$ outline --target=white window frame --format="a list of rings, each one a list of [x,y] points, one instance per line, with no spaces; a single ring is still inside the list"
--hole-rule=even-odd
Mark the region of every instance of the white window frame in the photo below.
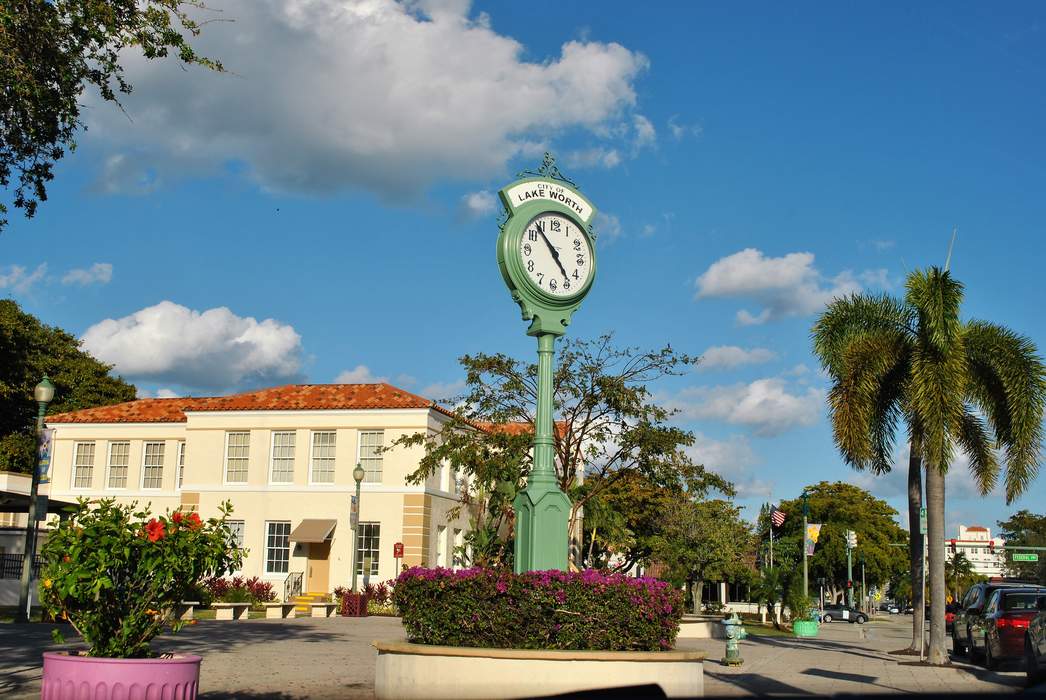
[[[448,551],[448,528],[443,525],[438,525],[436,531],[436,566],[447,568]]]
[[[296,438],[297,432],[294,430],[271,430],[270,435],[269,464],[269,484],[280,485],[294,484],[294,472],[297,442]],[[275,480],[275,469],[276,459],[275,452],[277,435],[290,435],[292,439],[290,461],[290,475],[289,480],[283,481],[279,481]],[[286,460],[286,458],[281,457],[281,460]]]
[[[384,458],[382,454],[377,457],[381,463],[380,478],[376,480],[370,478],[370,472],[362,462],[362,452],[363,434],[381,433],[381,443],[378,449],[383,449],[385,445],[384,440],[384,435],[385,431],[382,427],[377,429],[361,429],[357,431],[357,457],[356,462],[365,468],[365,476],[362,483],[367,483],[382,484],[384,475]]]
[[[245,520],[240,519],[238,520],[226,520],[226,525],[230,526],[230,530],[232,530],[232,525],[237,524],[239,525],[239,537],[237,542],[235,539],[235,532],[234,535],[234,542],[230,543],[235,548],[240,550],[244,555],[244,563],[246,558],[246,549],[245,545],[246,539],[246,531]],[[241,568],[234,571],[238,572],[242,570],[242,563]]]
[[[129,440],[110,440],[107,446],[107,454],[105,480],[105,490],[126,490],[130,475],[130,449],[131,445]],[[127,445],[127,451],[126,457],[127,463],[123,466],[126,470],[124,477],[124,486],[112,486],[112,467],[113,447],[117,445]]]
[[[93,474],[97,455],[96,450],[96,441],[90,440],[74,442],[73,451],[73,461],[71,473],[71,489],[87,490],[93,488]],[[81,468],[87,468],[89,465],[78,465],[78,461],[79,449],[81,445],[91,445],[90,477],[87,485],[79,486],[76,484],[79,474]]]
[[[381,521],[369,521],[365,522],[361,521],[355,534],[355,546],[353,567],[361,577],[364,573],[363,570],[364,552],[361,548],[361,541],[364,530],[373,527],[377,527],[377,537],[373,547],[366,550],[366,553],[371,553],[371,570],[368,576],[377,576],[380,568],[381,528]],[[367,537],[373,538],[373,534]]]
[[[311,430],[309,436],[309,466],[308,483],[311,485],[316,484],[325,485],[334,484],[336,476],[336,467],[337,431],[333,429],[328,430]],[[329,446],[332,449],[330,477],[330,481],[317,481],[315,478],[316,443],[315,442],[316,436],[322,434],[329,434],[333,436],[333,439]]]
[[[180,491],[182,488],[184,477],[184,471],[186,455],[186,440],[182,440],[178,442],[176,458],[176,489]]]
[[[166,443],[162,440],[151,440],[142,442],[140,486],[141,489],[153,491],[158,490],[162,490],[163,486],[164,469],[166,458]],[[149,445],[159,445],[161,458],[159,466],[160,472],[160,486],[146,486],[146,458]]]
[[[266,575],[284,575],[290,572],[290,559],[293,548],[289,538],[291,530],[291,521],[277,520],[279,521],[265,521],[264,562],[264,571]],[[270,568],[270,539],[273,525],[285,525],[286,529],[287,547],[271,548],[281,550],[286,549],[287,553],[287,566],[285,571],[275,571]]]
[[[223,462],[223,472],[222,474],[223,484],[247,484],[249,479],[250,453],[251,432],[248,430],[230,430],[225,432],[225,444]],[[229,457],[230,437],[234,434],[243,434],[247,436],[246,447],[247,452],[245,457],[246,463],[246,467],[242,481],[231,481],[228,479],[229,473]]]
[[[463,558],[463,554],[459,552],[459,547],[464,547],[464,532],[463,528],[453,528],[453,536],[451,552],[451,558],[453,563],[452,568],[457,570],[463,567],[464,563]]]

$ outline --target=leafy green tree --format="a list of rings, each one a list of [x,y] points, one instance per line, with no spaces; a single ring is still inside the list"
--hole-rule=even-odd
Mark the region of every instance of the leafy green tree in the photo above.
[[[47,374],[56,387],[54,399],[49,407],[49,414],[133,400],[136,394],[136,387],[110,375],[111,366],[102,363],[80,349],[78,339],[59,328],[43,325],[38,319],[22,311],[13,300],[0,300],[0,470],[30,473],[35,463],[35,420],[38,408],[33,397],[35,385]]]
[[[807,488],[810,522],[823,524],[814,553],[808,560],[810,581],[825,578],[827,590],[835,600],[845,593],[848,578],[846,546],[846,530],[857,532],[858,545],[852,556],[855,587],[860,585],[859,558],[863,556],[865,564],[865,582],[869,588],[885,585],[897,572],[907,571],[907,560],[904,549],[892,545],[907,543],[908,534],[896,524],[897,511],[865,490],[848,483],[823,481]],[[779,529],[775,546],[775,561],[779,542],[781,551],[797,551],[799,559],[797,565],[801,569],[802,564],[800,547],[803,540],[801,499],[782,500],[779,507],[789,515]],[[860,592],[855,589],[857,600]]]
[[[117,94],[131,92],[120,62],[125,49],[136,49],[148,59],[164,57],[173,52],[183,63],[201,65],[221,72],[222,64],[196,54],[185,37],[199,35],[201,23],[191,16],[190,11],[206,9],[198,0],[13,0],[0,5],[0,97],[0,187],[14,186],[10,201],[32,218],[40,201],[47,200],[47,185],[53,178],[54,163],[75,148],[75,133],[84,126],[81,116],[82,94],[91,85],[105,101],[118,102]],[[7,225],[7,205],[0,201],[0,232]]]
[[[1039,515],[1023,509],[1013,515],[1007,520],[997,522],[1000,529],[999,536],[1005,540],[1006,568],[1008,575],[1026,581],[1035,581],[1046,586],[1046,552],[1039,552],[1039,562],[1013,561],[1011,547],[1021,546],[1034,547],[1046,547],[1046,514]]]
[[[983,494],[995,489],[1002,461],[1006,468],[1004,487],[1008,503],[1025,491],[1037,472],[1041,444],[1043,407],[1046,403],[1046,371],[1032,341],[1001,326],[983,321],[962,321],[958,315],[964,289],[946,270],[914,270],[908,278],[903,302],[887,296],[854,296],[832,302],[813,328],[814,349],[833,382],[829,398],[835,442],[849,465],[881,474],[890,470],[897,423],[906,423],[910,447],[909,476],[909,523],[918,522],[918,471],[925,467],[931,607],[930,664],[946,663],[944,620],[944,478],[957,445],[970,457],[970,468]],[[913,573],[918,570],[921,545],[913,535],[910,555]],[[921,640],[921,620],[913,622],[913,647]],[[913,580],[913,588],[919,596],[922,580]]]
[[[695,462],[684,451],[695,442],[692,433],[669,424],[674,412],[655,403],[646,385],[663,377],[684,374],[698,359],[668,348],[650,351],[615,347],[611,334],[592,340],[563,340],[558,355],[558,365],[554,375],[555,465],[558,484],[572,500],[569,531],[575,534],[573,564],[579,566],[584,549],[579,520],[587,502],[605,495],[612,501],[612,489],[640,476],[639,488],[670,489],[702,496],[712,489],[732,496],[732,485]],[[523,486],[532,465],[530,451],[537,397],[537,366],[502,354],[463,356],[460,361],[466,373],[466,387],[449,422],[439,432],[408,435],[395,440],[390,447],[423,447],[424,455],[408,480],[419,484],[447,464],[465,477],[470,499],[482,492],[489,501],[488,518],[500,517],[499,534],[507,546],[512,499]],[[637,562],[649,550],[634,550],[627,557]],[[617,499],[618,507],[629,507],[628,499]]]
[[[670,509],[663,513],[664,529],[654,542],[652,558],[666,566],[669,579],[685,584],[692,593],[694,612],[698,612],[705,582],[730,580],[746,571],[752,538],[751,526],[741,518],[740,508],[728,501],[717,499],[696,501],[685,497],[677,501]]]
[[[963,552],[958,552],[945,563],[945,576],[947,584],[952,590],[952,599],[956,601],[961,600],[962,595],[972,584],[985,577],[977,575],[974,571],[971,563]]]

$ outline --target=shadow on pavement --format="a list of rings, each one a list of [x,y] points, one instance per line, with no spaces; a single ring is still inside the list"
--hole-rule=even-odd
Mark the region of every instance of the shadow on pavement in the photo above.
[[[757,695],[778,694],[806,695],[810,692],[761,674],[749,673],[732,674],[712,672],[706,669],[704,673],[705,677],[714,679],[720,682],[736,686]]]
[[[842,672],[811,668],[808,668],[800,673],[807,675],[858,683],[874,684],[879,679],[875,676],[860,674],[846,673]]]

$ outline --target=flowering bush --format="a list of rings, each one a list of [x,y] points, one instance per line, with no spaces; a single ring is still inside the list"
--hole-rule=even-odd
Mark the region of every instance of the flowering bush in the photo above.
[[[635,578],[590,570],[574,573],[543,571],[520,574],[477,568],[454,571],[442,568],[428,569],[413,567],[401,573],[393,589],[392,600],[401,612],[408,640],[424,644],[503,648],[599,650],[664,650],[673,647],[683,610],[682,593],[665,582],[649,578]]]
[[[232,535],[224,523],[232,505],[222,504],[220,517],[204,521],[195,513],[175,513],[152,518],[147,510],[137,510],[137,505],[117,505],[113,499],[94,501],[80,499],[74,512],[51,530],[41,552],[45,562],[40,575],[41,602],[46,611],[56,618],[64,614],[89,647],[89,656],[120,658],[138,658],[151,656],[150,641],[168,625],[176,631],[183,623],[173,618],[175,605],[186,598],[203,578],[221,574],[240,565],[241,552],[229,546]],[[56,641],[63,641],[56,630]]]
[[[255,577],[247,579],[240,577],[233,577],[229,579],[218,577],[212,577],[201,582],[204,593],[201,597],[206,599],[207,606],[213,601],[228,602],[247,602],[253,605],[275,601],[277,596],[272,584]]]

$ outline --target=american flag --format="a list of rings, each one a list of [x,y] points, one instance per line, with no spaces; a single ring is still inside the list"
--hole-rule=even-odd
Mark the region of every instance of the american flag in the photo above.
[[[770,516],[771,522],[774,527],[780,527],[783,523],[786,517],[786,513],[780,510],[775,506],[773,506]]]

